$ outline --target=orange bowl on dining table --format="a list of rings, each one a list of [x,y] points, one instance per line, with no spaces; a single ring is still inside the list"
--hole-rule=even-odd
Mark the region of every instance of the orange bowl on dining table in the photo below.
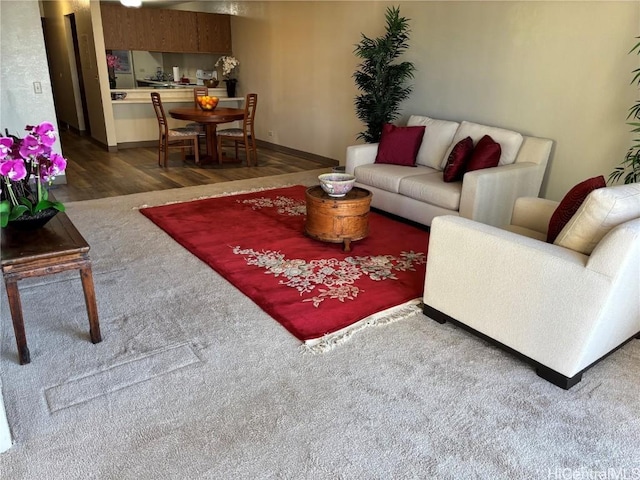
[[[219,101],[218,97],[205,95],[207,96],[201,96],[197,98],[197,102],[201,109],[206,111],[210,111],[215,109]]]

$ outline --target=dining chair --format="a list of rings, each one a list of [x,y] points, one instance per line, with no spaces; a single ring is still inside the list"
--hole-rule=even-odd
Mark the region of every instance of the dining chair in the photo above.
[[[198,102],[198,98],[204,96],[208,96],[208,87],[204,86],[197,86],[193,88],[194,106],[196,108],[200,108]],[[201,139],[206,139],[206,130],[203,124],[195,122],[185,124],[185,127],[194,130],[198,131],[199,137]]]
[[[193,148],[195,159],[195,163],[199,165],[199,148],[198,144],[199,132],[195,130],[184,127],[176,128],[169,128],[161,99],[160,94],[156,92],[151,92],[152,103],[158,120],[159,131],[158,150],[158,165],[167,167],[169,148],[181,148],[182,157],[183,163],[185,160],[185,149],[189,147]]]
[[[257,100],[257,94],[251,93],[246,95],[245,100],[245,113],[242,128],[221,129],[217,131],[217,140],[218,156],[220,163],[222,160],[222,154],[223,142],[233,142],[235,147],[235,158],[238,159],[238,150],[239,146],[244,147],[246,152],[247,166],[251,166],[251,157],[253,157],[256,167],[258,163],[254,129],[254,123]]]

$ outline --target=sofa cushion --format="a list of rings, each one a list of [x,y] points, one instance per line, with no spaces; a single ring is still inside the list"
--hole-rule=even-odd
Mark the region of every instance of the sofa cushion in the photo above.
[[[458,142],[451,151],[443,172],[443,178],[444,182],[450,182],[459,181],[463,178],[467,164],[473,153],[474,147],[471,137],[466,137]]]
[[[426,128],[422,143],[418,152],[416,162],[417,164],[427,166],[439,170],[443,170],[442,160],[447,150],[451,144],[454,136],[460,124],[452,121],[433,119],[425,116],[411,115],[407,123],[408,126],[413,126],[424,125]]]
[[[387,164],[374,164],[360,165],[354,169],[354,173],[357,183],[374,187],[394,193],[398,193],[400,182],[403,178],[415,175],[421,175],[427,172],[435,172],[435,170],[422,166],[418,166],[415,168],[408,168],[404,166]]]
[[[501,155],[499,165],[508,165],[514,163],[521,145],[523,141],[523,137],[520,133],[496,127],[492,127],[465,121],[463,121],[456,132],[451,145],[442,160],[442,168],[444,168],[450,152],[454,145],[462,139],[470,135],[475,144],[485,135],[490,135],[494,141],[500,144],[501,148]]]
[[[598,176],[586,180],[572,187],[569,191],[563,198],[553,213],[549,221],[549,225],[547,233],[547,242],[553,243],[561,231],[574,215],[582,204],[588,195],[595,189],[605,187],[606,183],[603,176]]]
[[[393,164],[407,166],[414,166],[416,162],[416,157],[424,135],[426,126],[416,126],[398,127],[388,123],[383,125],[382,133],[377,152],[375,163]]]
[[[405,196],[433,205],[447,209],[457,211],[459,210],[462,187],[462,182],[443,182],[443,173],[432,169],[430,173],[408,176],[400,180],[399,193]]]
[[[558,235],[554,244],[589,255],[604,236],[615,227],[623,223],[640,217],[640,183],[629,184],[595,189],[589,194],[575,214]]]
[[[484,135],[475,146],[471,155],[471,157],[466,165],[465,172],[494,167],[498,166],[501,154],[501,148],[500,144],[494,141],[489,135]]]

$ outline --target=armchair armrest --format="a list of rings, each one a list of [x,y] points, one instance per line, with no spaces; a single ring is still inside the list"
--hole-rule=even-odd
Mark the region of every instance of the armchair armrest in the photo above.
[[[559,202],[536,197],[518,197],[515,202],[510,224],[514,225],[542,233],[546,235],[548,231],[549,222],[553,213],[557,207]]]
[[[540,187],[540,169],[545,167],[532,162],[518,162],[513,164],[478,170],[466,173],[463,178],[459,214],[463,217],[494,226],[501,226],[509,224],[516,199],[520,197],[534,197],[538,195]]]
[[[377,153],[379,143],[374,143],[370,144],[363,144],[347,146],[346,165],[345,172],[354,176],[354,171],[357,166],[374,163]]]

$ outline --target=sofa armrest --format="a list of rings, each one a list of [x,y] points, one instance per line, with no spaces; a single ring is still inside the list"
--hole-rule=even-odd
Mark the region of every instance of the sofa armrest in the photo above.
[[[540,189],[540,168],[545,168],[531,162],[523,162],[513,164],[472,171],[465,174],[463,179],[459,213],[463,217],[478,221],[489,225],[500,226],[509,224],[516,199],[520,197],[537,197]]]
[[[610,293],[614,279],[586,267],[589,257],[580,253],[460,217],[442,216],[435,218],[431,225],[424,296],[424,303],[570,378],[602,354],[586,348]]]
[[[518,197],[515,202],[510,223],[513,225],[536,231],[542,233],[547,234],[549,224],[551,217],[558,205],[558,202],[546,199],[535,197]]]
[[[363,144],[347,146],[346,165],[345,172],[354,176],[354,171],[357,166],[374,163],[376,158],[379,143],[373,143],[369,144]]]

